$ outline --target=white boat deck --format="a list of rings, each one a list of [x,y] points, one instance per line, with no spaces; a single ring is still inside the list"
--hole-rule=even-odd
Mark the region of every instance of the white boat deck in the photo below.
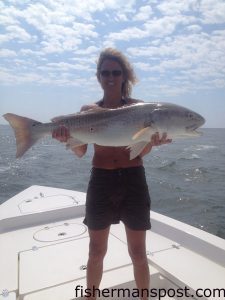
[[[82,223],[84,212],[85,194],[73,191],[37,186],[32,186],[4,203],[0,207],[0,300],[22,299],[27,300],[69,300],[82,296],[82,288],[84,293],[89,238],[86,226]],[[197,300],[196,290],[203,289],[198,293],[204,296],[198,299],[224,299],[225,287],[225,240],[159,214],[151,212],[152,230],[147,232],[147,253],[149,261],[151,276],[151,289],[161,293],[161,297],[155,296],[150,299],[187,299],[191,297]],[[136,298],[128,295],[128,288],[131,293],[136,289],[134,281],[131,261],[127,251],[126,237],[124,228],[122,224],[111,226],[108,251],[104,263],[104,272],[101,287],[105,292],[105,298],[112,299],[128,299]],[[74,289],[80,285],[80,290],[76,294]],[[181,293],[185,293],[188,288],[188,295],[181,297]],[[169,294],[163,297],[164,289]],[[119,298],[117,294],[120,289],[125,289],[120,291]],[[110,290],[113,297],[109,297]]]

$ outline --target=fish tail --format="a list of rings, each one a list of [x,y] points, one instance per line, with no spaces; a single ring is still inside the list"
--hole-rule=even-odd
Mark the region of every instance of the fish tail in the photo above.
[[[21,157],[29,148],[37,142],[40,137],[41,136],[33,134],[31,129],[38,124],[42,124],[41,123],[31,119],[13,114],[9,113],[6,114],[2,116],[9,122],[9,123],[13,129],[15,134],[17,150],[16,157],[17,158]]]

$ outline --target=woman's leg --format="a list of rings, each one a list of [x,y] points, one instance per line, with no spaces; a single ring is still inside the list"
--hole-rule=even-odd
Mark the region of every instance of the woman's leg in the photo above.
[[[99,288],[100,283],[101,281],[103,270],[103,263],[104,257],[107,251],[108,238],[109,232],[110,227],[107,228],[102,230],[89,230],[90,243],[89,244],[89,257],[87,265],[87,288],[92,290],[94,286],[94,288]],[[91,300],[97,298],[92,295],[92,297],[88,297],[87,299]]]
[[[150,282],[150,276],[147,257],[146,250],[146,231],[138,230],[132,230],[125,226],[126,230],[127,239],[128,245],[128,251],[132,261],[134,270],[134,275],[137,287],[139,289],[141,298],[142,300],[148,299],[149,288]],[[142,294],[143,291],[143,296]]]

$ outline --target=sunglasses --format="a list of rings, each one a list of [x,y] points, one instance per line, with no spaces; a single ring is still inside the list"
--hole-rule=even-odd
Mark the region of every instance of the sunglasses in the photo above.
[[[100,75],[103,77],[110,77],[111,74],[113,77],[118,77],[122,75],[122,71],[120,70],[111,70],[113,71],[106,70],[102,70],[101,72],[100,70]]]

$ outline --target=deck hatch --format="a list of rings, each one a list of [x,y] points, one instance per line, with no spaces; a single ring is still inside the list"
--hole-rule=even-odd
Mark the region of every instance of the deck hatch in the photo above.
[[[42,193],[41,193],[37,196],[31,197],[26,199],[19,204],[18,207],[22,214],[23,214],[46,211],[55,209],[77,205],[79,204],[79,201],[73,196],[65,195],[61,194],[55,195],[46,196]]]
[[[29,250],[20,253],[19,266],[19,293],[24,295],[28,293],[55,286],[81,278],[85,278],[87,272],[80,267],[87,264],[89,240],[88,236],[79,239],[60,243],[39,248],[35,251]],[[122,266],[131,264],[130,258],[127,252],[127,246],[112,235],[109,235],[109,242],[110,246],[109,248],[104,263],[104,271],[106,271],[122,267]],[[114,255],[118,252],[118,256]]]
[[[64,224],[56,226],[49,227],[45,227],[42,229],[34,233],[33,237],[36,241],[45,242],[52,242],[76,237],[81,236],[87,231],[87,227],[85,225],[76,223],[64,223]]]

